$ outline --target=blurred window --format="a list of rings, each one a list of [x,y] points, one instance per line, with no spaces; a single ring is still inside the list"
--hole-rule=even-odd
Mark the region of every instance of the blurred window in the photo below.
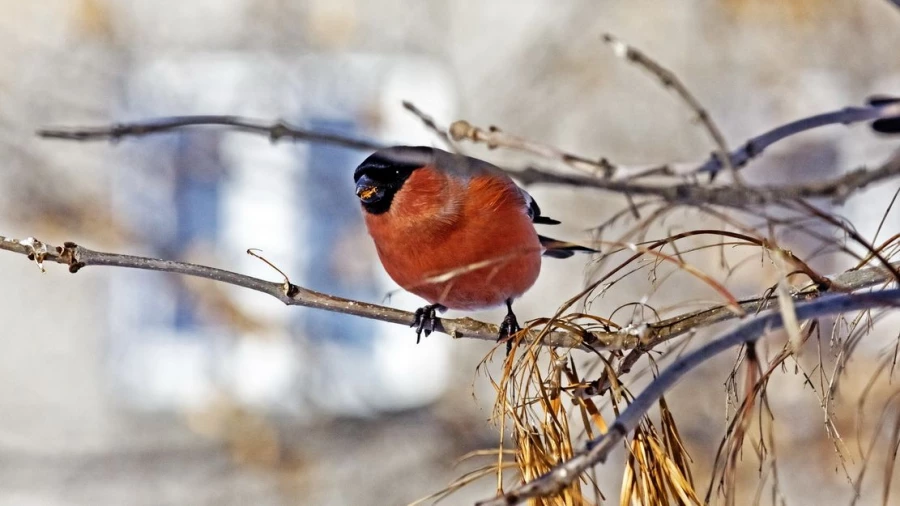
[[[115,271],[109,301],[109,368],[124,402],[143,409],[168,409],[201,405],[223,394],[263,408],[307,413],[318,411],[364,414],[374,410],[408,409],[431,401],[445,389],[448,369],[446,343],[436,339],[417,347],[411,329],[334,313],[284,306],[273,299],[236,287],[159,273]],[[279,274],[244,251],[254,247],[302,286],[340,296],[379,303],[396,288],[383,272],[364,229],[353,189],[352,170],[368,153],[330,145],[282,142],[272,144],[267,138],[213,127],[178,131],[128,141],[113,186],[114,214],[120,219],[136,253],[215,266],[273,280]],[[306,128],[366,138],[393,139],[406,143],[431,143],[426,130],[400,106],[401,99],[416,100],[420,106],[449,115],[452,110],[452,89],[442,68],[425,59],[398,57],[310,57],[291,62],[259,61],[253,54],[215,53],[147,62],[123,82],[121,121],[194,114],[231,114],[275,121],[281,119]],[[411,310],[424,302],[403,293],[388,302]]]

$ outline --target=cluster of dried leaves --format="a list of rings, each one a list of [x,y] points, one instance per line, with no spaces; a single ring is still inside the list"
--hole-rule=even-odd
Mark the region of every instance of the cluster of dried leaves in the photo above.
[[[623,262],[596,271],[603,274],[557,312],[556,316],[532,321],[529,330],[539,332],[562,328],[574,334],[599,330],[613,333],[625,326],[670,329],[673,321],[696,313],[687,313],[664,321],[663,314],[684,311],[684,306],[653,308],[645,301],[669,282],[684,283],[685,274],[698,280],[721,298],[715,314],[703,310],[676,342],[670,333],[654,333],[646,344],[630,350],[591,350],[587,356],[580,350],[543,346],[537,341],[517,342],[505,359],[499,377],[490,379],[497,392],[494,416],[502,438],[492,455],[495,462],[466,477],[466,482],[480,476],[496,476],[498,495],[513,503],[509,490],[542,476],[568,460],[586,443],[609,430],[610,422],[603,413],[619,414],[632,398],[628,387],[656,370],[658,363],[680,353],[702,327],[773,305],[789,315],[792,302],[834,290],[857,289],[840,284],[848,275],[873,264],[880,274],[873,284],[878,288],[895,282],[892,271],[900,251],[900,234],[876,246],[866,243],[869,254],[861,257],[842,242],[803,226],[822,212],[815,210],[775,223],[763,216],[768,236],[754,235],[750,226],[741,226],[742,232],[706,230],[675,234],[664,240],[640,243],[624,252],[638,251]],[[718,497],[731,505],[736,498],[738,467],[749,448],[757,460],[760,478],[757,494],[763,493],[767,479],[774,498],[780,496],[775,452],[775,417],[768,405],[766,389],[771,376],[791,362],[800,369],[822,407],[827,431],[841,460],[850,458],[833,417],[835,388],[855,347],[884,313],[870,311],[857,313],[851,320],[837,319],[825,338],[819,320],[789,322],[780,348],[770,356],[758,354],[755,345],[745,347],[735,362],[728,384],[731,409],[708,485],[695,483],[691,460],[664,397],[658,402],[659,417],[646,415],[627,443],[619,504],[706,504]],[[601,296],[618,281],[645,271],[654,282],[644,301],[629,304],[605,318],[567,309],[575,302]],[[553,494],[535,499],[533,504],[598,505],[605,495],[589,472]],[[725,288],[729,278],[747,269],[776,278],[770,291],[757,299],[741,302]],[[691,266],[690,257],[721,251],[725,248],[755,248],[737,265],[727,265],[726,255],[720,258],[724,280]],[[808,267],[811,260],[836,251],[859,258],[857,266],[841,276],[825,276]],[[778,244],[780,232],[821,235],[821,249],[806,259],[800,259]],[[807,373],[795,355],[808,348],[811,338],[817,348],[818,364]],[[900,339],[872,379],[893,367],[900,352]],[[842,234],[854,234],[850,225],[841,220],[823,220]],[[702,235],[712,239],[703,244],[679,248],[676,243]],[[656,251],[660,244],[671,246],[672,254]],[[786,202],[784,209],[805,208]],[[878,266],[878,255],[889,263]],[[442,495],[463,484],[459,481]],[[850,480],[858,486],[862,477]],[[617,254],[615,250],[599,262]]]

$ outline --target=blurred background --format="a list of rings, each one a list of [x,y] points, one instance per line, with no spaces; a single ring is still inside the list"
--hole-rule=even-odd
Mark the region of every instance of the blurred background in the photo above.
[[[392,0],[45,0],[0,0],[0,235],[22,238],[32,235],[55,245],[70,240],[95,249],[191,261],[276,280],[277,273],[244,252],[255,247],[300,285],[338,295],[414,310],[421,301],[396,289],[379,266],[353,196],[351,172],[367,153],[329,146],[284,142],[211,128],[106,143],[72,143],[37,139],[34,130],[51,125],[101,125],[166,115],[236,114],[390,143],[438,145],[434,136],[400,105],[408,99],[444,124],[461,118],[625,165],[704,159],[713,148],[681,104],[641,71],[617,59],[600,40],[605,31],[634,44],[677,73],[716,119],[733,146],[771,127],[800,117],[860,103],[871,93],[900,93],[900,9],[885,0],[696,0],[678,3],[593,1],[403,2]],[[404,504],[441,489],[468,469],[453,463],[467,452],[497,446],[497,428],[488,422],[495,393],[477,366],[492,344],[434,335],[416,347],[413,330],[283,305],[262,295],[207,282],[144,272],[89,267],[75,277],[52,265],[44,275],[18,255],[0,253],[0,505]],[[781,488],[791,504],[848,503],[853,493],[824,429],[819,402],[795,373],[775,377],[770,401],[780,417]],[[748,180],[773,184],[822,178],[885,159],[898,145],[858,128],[829,127],[776,146],[746,173]],[[725,378],[733,356],[711,364],[679,386],[669,398],[700,475],[707,476],[725,425]],[[564,239],[588,241],[589,230],[623,208],[623,198],[568,188],[529,188],[547,214],[565,222],[553,232]],[[536,288],[517,305],[520,318],[544,316],[583,286],[586,259],[547,263]],[[875,187],[841,209],[865,236],[872,237],[896,183]],[[639,275],[590,307],[601,316],[647,292],[650,280]],[[854,436],[854,401],[869,376],[842,385],[848,446],[867,444],[875,428]],[[458,491],[447,503],[468,504],[495,493],[489,478]],[[622,455],[597,473],[610,502],[616,503]],[[513,167],[525,165],[524,155],[466,145],[465,151]],[[756,274],[732,279],[737,295],[759,294],[772,279]],[[860,371],[872,368],[886,340],[853,358]],[[753,503],[757,470],[748,468],[741,491]],[[679,289],[655,294],[660,307],[679,300]],[[846,267],[832,257],[815,265],[826,273]],[[900,230],[896,211],[880,237]],[[894,391],[886,380],[875,387],[885,399]],[[881,501],[878,487],[861,501]],[[797,239],[796,252],[815,248]],[[497,312],[476,316],[499,322]],[[668,234],[678,219],[657,229]]]

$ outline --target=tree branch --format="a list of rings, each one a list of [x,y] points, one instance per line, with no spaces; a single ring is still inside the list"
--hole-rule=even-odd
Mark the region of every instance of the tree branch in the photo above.
[[[292,126],[282,121],[270,122],[230,115],[184,116],[155,118],[103,127],[50,127],[38,130],[36,135],[50,139],[82,141],[116,141],[126,137],[135,137],[168,132],[184,128],[208,126],[221,126],[249,133],[267,135],[273,142],[283,139],[326,143],[361,150],[376,150],[386,146],[376,142],[335,134],[311,131]],[[743,146],[729,154],[729,161],[735,169],[741,168],[771,145],[790,136],[815,128],[832,124],[851,124],[900,116],[900,102],[886,102],[863,107],[850,107],[801,119],[775,128],[745,142]],[[505,146],[522,150],[569,165],[586,165],[608,176],[626,169],[613,164],[606,159],[592,160],[545,145],[507,134],[495,129],[486,131],[463,122],[456,122],[451,128],[451,134],[458,139],[466,138],[493,146]],[[669,200],[677,200],[679,192],[697,185],[681,185],[658,187],[628,184],[626,180],[647,174],[648,169],[644,168],[626,171],[632,175],[618,181],[602,180],[585,176],[567,179],[565,175],[533,168],[514,173],[526,184],[541,183],[584,185],[584,181],[594,181],[587,186],[628,194],[662,194]],[[699,165],[676,170],[672,164],[653,165],[648,172],[665,175],[709,172],[714,173],[726,167],[715,152],[707,161]],[[407,108],[418,116],[441,137],[445,133],[421,110]]]
[[[38,130],[36,135],[49,139],[85,141],[109,140],[116,141],[126,137],[135,137],[168,132],[188,127],[211,126],[224,126],[238,131],[268,136],[273,143],[283,139],[298,140],[336,145],[352,149],[373,151],[382,148],[383,144],[338,134],[320,132],[299,128],[282,121],[271,123],[253,119],[228,115],[198,115],[155,118],[129,123],[116,124],[108,127],[54,127]]]
[[[617,167],[604,158],[593,160],[564,151],[556,147],[509,134],[496,127],[492,126],[486,130],[471,124],[464,120],[457,120],[449,126],[449,134],[455,141],[468,140],[472,142],[486,144],[489,149],[494,149],[501,146],[536,155],[548,159],[557,161],[575,168],[586,169],[593,173],[600,171],[604,177],[609,178],[615,171]]]
[[[781,311],[774,309],[750,319],[738,327],[677,360],[667,368],[639,395],[628,406],[614,422],[607,433],[588,442],[585,449],[547,473],[499,497],[477,503],[478,506],[501,506],[517,504],[528,499],[547,496],[558,492],[581,477],[582,473],[594,465],[604,461],[613,448],[637,427],[643,417],[660,398],[686,374],[709,359],[730,348],[759,339],[765,333],[783,326]],[[876,291],[877,292],[830,295],[814,301],[797,304],[795,310],[798,319],[805,320],[850,311],[892,306],[900,307],[900,289]]]
[[[672,203],[689,204],[704,204],[740,208],[802,198],[829,198],[838,203],[842,202],[854,192],[874,183],[900,176],[900,152],[896,152],[887,162],[873,170],[859,169],[826,181],[784,186],[745,186],[703,185],[688,183],[673,185],[651,185],[619,180],[610,180],[575,174],[566,174],[531,168],[512,173],[513,177],[525,184],[550,184],[586,187],[626,194],[655,196]]]
[[[751,160],[761,154],[767,148],[779,141],[802,132],[829,125],[840,124],[847,125],[900,116],[900,102],[858,107],[849,107],[800,119],[777,127],[746,141],[742,147],[732,152],[730,156],[730,161],[735,168],[742,168]],[[713,155],[704,163],[692,171],[702,173],[714,173],[723,168],[721,162],[717,156]]]
[[[292,284],[287,280],[283,283],[271,282],[221,269],[190,263],[95,251],[67,241],[62,247],[55,247],[33,238],[18,240],[0,236],[0,249],[26,255],[43,270],[43,262],[53,262],[70,266],[68,271],[75,273],[85,266],[108,266],[167,272],[203,278],[249,289],[272,296],[285,304],[314,308],[408,326],[412,325],[415,320],[414,313],[379,305],[332,296]],[[434,330],[457,338],[471,338],[492,341],[496,341],[499,331],[499,326],[468,318],[451,319],[438,318]],[[604,348],[606,341],[620,343],[626,336],[620,336],[614,333],[586,333],[580,336],[570,332],[555,330],[543,336],[542,344],[546,345],[573,348],[587,346]],[[536,339],[538,331],[529,331],[525,341]]]
[[[427,128],[439,138],[440,138],[447,148],[451,151],[456,151],[456,147],[453,143],[449,135],[447,130],[441,127],[435,122],[434,118],[423,111],[409,101],[403,101],[402,104],[405,109],[417,117],[423,124]]]
[[[26,255],[43,270],[43,262],[53,262],[69,266],[70,272],[74,273],[87,266],[108,266],[167,272],[203,278],[249,289],[269,295],[288,305],[303,306],[403,325],[411,326],[415,320],[415,313],[379,305],[329,295],[292,284],[287,279],[281,284],[216,268],[189,263],[95,251],[67,241],[62,247],[55,247],[33,238],[19,240],[0,236],[0,249]],[[736,318],[733,308],[722,305],[673,317],[659,322],[625,327],[615,331],[574,332],[571,325],[546,332],[540,340],[543,345],[590,350],[626,350],[651,347],[702,327]],[[499,333],[499,326],[469,318],[437,318],[434,331],[456,338],[470,338],[495,341]],[[832,278],[831,285],[841,290],[852,291],[888,282],[893,279],[887,269],[873,267],[844,273]],[[740,307],[750,313],[771,307],[773,302],[765,297],[740,301]],[[815,286],[792,295],[798,301],[822,295],[825,289]],[[525,343],[531,343],[543,333],[539,328],[526,331]]]

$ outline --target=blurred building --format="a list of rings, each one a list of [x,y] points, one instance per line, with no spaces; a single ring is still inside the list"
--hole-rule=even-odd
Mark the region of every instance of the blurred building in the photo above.
[[[447,386],[448,342],[442,341],[418,348],[393,325],[321,311],[298,309],[289,311],[247,290],[221,290],[154,273],[124,271],[110,274],[115,296],[110,297],[110,366],[127,400],[146,407],[198,407],[223,391],[256,407],[308,416],[318,411],[358,415],[416,407],[434,401]],[[271,143],[263,136],[208,130],[167,134],[129,144],[119,151],[124,169],[115,172],[112,183],[113,213],[150,256],[185,259],[208,264],[224,261],[268,278],[278,273],[244,252],[250,247],[258,247],[299,285],[355,299],[379,301],[394,289],[378,267],[354,201],[351,171],[367,154],[332,145]],[[401,94],[447,116],[455,100],[446,70],[424,58],[370,55],[271,57],[261,62],[257,52],[203,52],[148,61],[123,80],[118,117],[145,118],[168,114],[211,114],[223,112],[257,118],[279,118],[308,128],[362,138],[402,139],[406,142],[430,143],[427,131],[392,105]],[[403,293],[393,301],[415,305],[414,299]],[[367,75],[368,80],[347,79],[355,75]]]

